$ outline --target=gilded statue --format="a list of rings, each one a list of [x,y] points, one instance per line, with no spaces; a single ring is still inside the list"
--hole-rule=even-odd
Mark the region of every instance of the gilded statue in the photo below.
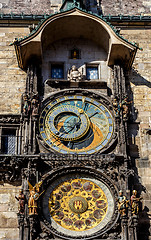
[[[20,214],[24,214],[25,212],[25,195],[23,194],[23,190],[21,190],[23,189],[19,190],[19,194],[20,195],[16,196],[15,197],[19,203],[18,207],[19,213]]]
[[[82,75],[79,71],[75,65],[74,65],[70,68],[72,69],[68,71],[68,80],[72,82],[80,82],[78,81],[82,80]]]
[[[133,190],[131,198],[131,206],[132,214],[134,215],[138,215],[139,211],[140,199],[141,201],[142,197],[138,198],[137,197],[137,191],[135,190]]]
[[[40,196],[43,192],[40,195],[39,191],[40,193],[40,188],[42,184],[42,181],[39,182],[34,185],[36,186],[32,186],[28,181],[29,189],[29,193],[30,193],[28,202],[29,214],[30,215],[35,215],[39,214],[37,213],[37,209],[38,205],[37,204],[37,200],[38,200]]]
[[[118,204],[118,209],[120,213],[121,216],[126,216],[127,214],[129,200],[127,200],[126,196],[123,195],[123,191],[121,189],[119,192],[119,196],[117,200]]]

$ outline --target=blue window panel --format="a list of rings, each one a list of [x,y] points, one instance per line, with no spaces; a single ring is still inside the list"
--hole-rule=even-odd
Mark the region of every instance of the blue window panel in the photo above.
[[[109,117],[108,121],[111,125],[112,123],[112,119],[110,118]]]
[[[107,117],[111,117],[110,116],[108,112],[105,112],[105,114]]]
[[[7,154],[15,154],[15,150],[16,140],[16,136],[11,135],[9,136],[10,135],[4,137],[4,153]]]
[[[102,106],[99,107],[104,111],[106,109]]]
[[[104,146],[100,145],[97,147],[96,148],[95,150],[98,151],[99,150]]]
[[[86,76],[88,80],[92,80],[93,79],[94,80],[99,78],[98,75],[98,67],[87,67],[86,70]]]
[[[82,96],[77,96],[77,99],[82,99]]]
[[[46,110],[49,110],[51,107],[49,104],[46,108]]]
[[[51,145],[51,142],[48,140],[46,141],[48,145]]]
[[[114,131],[113,130],[112,126],[110,126],[109,129],[110,132]]]
[[[81,152],[81,154],[85,154],[86,156],[87,152]]]
[[[41,134],[44,139],[46,138],[46,137],[45,133],[43,133]]]
[[[55,99],[51,104],[52,106],[56,104],[57,102]]]
[[[90,154],[95,153],[95,150],[91,150],[86,153]]]
[[[108,142],[108,140],[105,140],[102,144],[103,146],[107,144]]]
[[[67,151],[61,150],[60,149],[60,153],[65,154],[67,154]]]
[[[66,100],[65,99],[63,96],[61,99],[60,97],[60,101]]]
[[[52,65],[51,68],[51,78],[56,79],[63,79],[64,77],[63,70],[63,66],[61,65]]]
[[[110,139],[111,135],[111,133],[108,133],[107,138],[108,139]]]
[[[94,101],[93,104],[98,105],[98,102]]]

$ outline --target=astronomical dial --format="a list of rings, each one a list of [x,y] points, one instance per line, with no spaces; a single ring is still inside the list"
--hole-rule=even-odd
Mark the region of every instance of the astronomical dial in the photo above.
[[[69,180],[59,185],[51,194],[49,200],[49,210],[50,214],[54,221],[58,223],[63,227],[69,230],[80,231],[85,231],[95,227],[101,223],[105,217],[108,209],[108,205],[107,198],[105,194],[102,189],[93,182],[83,179],[75,179],[73,180]]]
[[[109,184],[114,190],[114,186],[110,182],[106,183],[105,178],[101,179],[101,172],[97,178],[88,174],[83,170],[83,173],[74,172],[59,176],[48,186],[44,194],[42,202],[42,209],[43,215],[47,223],[47,227],[51,226],[51,230],[55,229],[55,233],[63,235],[65,239],[83,239],[87,240],[90,239],[94,239],[93,235],[100,236],[100,231],[104,233],[104,229],[111,227],[113,223],[117,218],[117,211],[115,212],[116,205],[114,195],[108,185]],[[113,192],[116,194],[116,191]],[[101,238],[94,238],[99,239]]]
[[[113,119],[111,114],[105,106],[99,102],[89,97],[85,97],[80,95],[70,95],[59,98],[52,102],[47,105],[42,112],[40,119],[40,133],[42,138],[45,142],[51,149],[60,153],[67,154],[67,153],[74,154],[74,153],[81,154],[91,154],[99,151],[103,149],[110,141],[112,137],[113,131]]]

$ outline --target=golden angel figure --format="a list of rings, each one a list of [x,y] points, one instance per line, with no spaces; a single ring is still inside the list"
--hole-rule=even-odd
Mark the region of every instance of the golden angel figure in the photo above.
[[[39,214],[37,212],[37,200],[38,200],[40,196],[43,192],[40,194],[39,195],[41,184],[42,186],[42,181],[39,182],[34,185],[36,186],[33,186],[29,183],[31,182],[28,182],[30,195],[29,197],[28,204],[29,211],[29,215],[35,215]]]

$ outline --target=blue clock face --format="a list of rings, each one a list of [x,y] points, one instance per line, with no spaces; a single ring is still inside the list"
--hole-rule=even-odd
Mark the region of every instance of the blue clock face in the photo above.
[[[112,137],[114,128],[112,115],[109,111],[104,105],[97,101],[89,97],[85,97],[80,95],[69,95],[57,99],[54,101],[49,103],[43,110],[40,117],[40,124],[39,122],[40,130],[40,134],[42,138],[47,145],[50,149],[63,154],[68,154],[66,153],[75,154],[73,153],[82,154],[92,154],[104,149],[106,145],[110,142]]]

